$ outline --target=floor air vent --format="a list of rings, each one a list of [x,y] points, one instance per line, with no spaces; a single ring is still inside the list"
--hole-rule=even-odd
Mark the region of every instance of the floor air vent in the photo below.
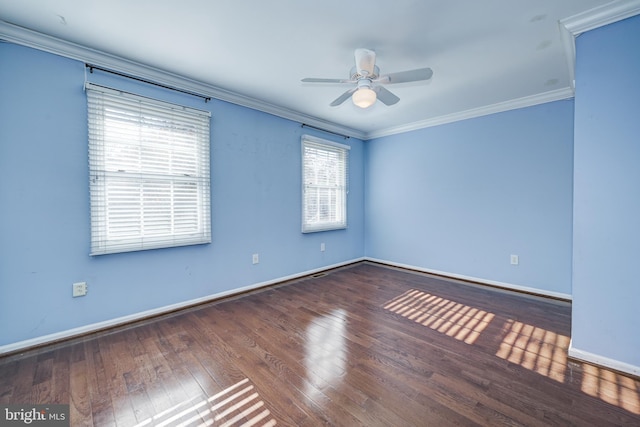
[[[318,278],[323,277],[327,275],[327,273],[321,272],[322,273],[318,273],[311,275],[311,278]]]

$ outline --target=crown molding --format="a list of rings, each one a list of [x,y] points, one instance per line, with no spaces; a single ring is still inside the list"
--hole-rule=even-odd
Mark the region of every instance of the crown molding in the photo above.
[[[195,93],[205,96],[256,110],[293,121],[310,125],[328,131],[364,140],[366,133],[349,127],[343,126],[250,97],[207,84],[104,52],[60,39],[0,20],[0,39],[17,44],[33,48],[60,56],[108,69],[154,82],[170,87]]]
[[[368,133],[366,139],[378,138],[440,125],[497,113],[541,104],[555,101],[568,99],[573,97],[574,93],[572,89],[568,87],[502,102],[445,115],[415,122],[404,125],[388,128],[378,131]]]
[[[594,8],[559,21],[559,25],[570,77],[571,87],[575,91],[575,66],[576,56],[575,41],[576,37],[583,33],[618,21],[640,14],[640,0],[614,0],[613,2]]]
[[[591,9],[564,19],[560,20],[560,25],[564,27],[574,38],[580,34],[636,15],[640,14],[640,0],[614,0],[613,2]]]
[[[371,132],[365,132],[311,116],[257,99],[223,89],[104,52],[66,41],[5,22],[0,19],[0,39],[94,65],[155,82],[171,87],[192,92],[259,111],[293,121],[310,125],[327,131],[365,140],[396,134],[506,111],[574,97],[575,81],[575,38],[581,33],[640,14],[640,0],[616,0],[606,4],[558,21],[566,57],[570,80],[569,87],[477,108]]]
[[[563,47],[566,63],[567,61],[567,68],[569,75],[569,80],[571,89],[575,92],[575,64],[576,60],[575,43],[575,37],[560,21],[559,26],[561,41]]]
[[[446,115],[372,132],[365,134],[367,140],[444,124],[477,117],[564,99],[572,98],[575,93],[575,39],[579,34],[640,14],[640,0],[615,0],[610,3],[594,8],[559,21],[559,25],[570,77],[570,87],[560,89],[517,99]]]

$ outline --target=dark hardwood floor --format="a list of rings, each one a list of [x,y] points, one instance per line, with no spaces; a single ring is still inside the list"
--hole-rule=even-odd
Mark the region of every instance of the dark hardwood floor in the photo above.
[[[249,426],[334,426],[557,425],[599,426],[640,425],[640,381],[615,372],[566,359],[570,333],[570,304],[474,286],[368,263],[361,263],[328,272],[324,277],[300,279],[232,299],[223,300],[126,327],[0,359],[0,404],[70,404],[71,425],[166,426],[184,425]]]

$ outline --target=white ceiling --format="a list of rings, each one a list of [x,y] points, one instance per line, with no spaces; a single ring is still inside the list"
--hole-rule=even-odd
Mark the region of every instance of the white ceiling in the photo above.
[[[265,0],[0,0],[0,19],[5,28],[24,28],[190,79],[266,106],[263,110],[290,117],[309,117],[311,123],[323,123],[361,137],[378,136],[459,116],[469,111],[488,111],[494,106],[518,104],[519,100],[529,101],[567,98],[572,94],[571,52],[567,52],[559,20],[616,1],[606,0],[409,0],[353,2],[337,1]],[[329,107],[331,102],[348,88],[337,85],[304,84],[299,81],[305,77],[349,78],[354,49],[361,47],[374,49],[381,74],[431,66],[435,76],[428,82],[406,83],[386,87],[401,98],[398,104],[387,107],[379,102],[364,111],[348,101],[337,107]]]

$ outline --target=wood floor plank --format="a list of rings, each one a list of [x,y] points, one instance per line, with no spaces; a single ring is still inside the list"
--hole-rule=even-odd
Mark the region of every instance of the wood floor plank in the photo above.
[[[366,262],[329,271],[320,277],[306,277],[247,294],[202,305],[135,324],[0,359],[0,403],[69,403],[72,425],[91,426],[181,425],[270,426],[395,426],[452,425],[601,426],[640,425],[640,379],[566,358],[571,326],[571,304],[494,289]]]
[[[57,373],[54,377],[63,380],[68,380],[68,398],[59,398],[54,400],[60,402],[69,402],[69,412],[70,418],[76,421],[78,426],[90,426],[94,425],[91,406],[90,379],[86,358],[79,356],[84,354],[82,346],[76,346],[72,348],[75,355],[70,357],[70,364],[66,379],[62,373]]]
[[[109,384],[106,377],[100,351],[98,339],[90,339],[81,344],[74,345],[84,350],[86,367],[84,374],[87,380],[91,409],[91,419],[94,423],[94,425],[107,426],[115,425],[115,417],[109,390]],[[88,417],[83,420],[79,420],[73,419],[74,422],[82,423],[90,418]],[[66,403],[64,400],[58,403]],[[76,391],[69,391],[72,394]]]
[[[17,367],[13,367],[16,371],[16,375],[13,377],[11,393],[6,395],[2,403],[10,404],[13,403],[17,404],[31,403],[31,397],[33,384],[33,380],[37,367],[37,359],[34,355],[26,358],[18,363]]]

